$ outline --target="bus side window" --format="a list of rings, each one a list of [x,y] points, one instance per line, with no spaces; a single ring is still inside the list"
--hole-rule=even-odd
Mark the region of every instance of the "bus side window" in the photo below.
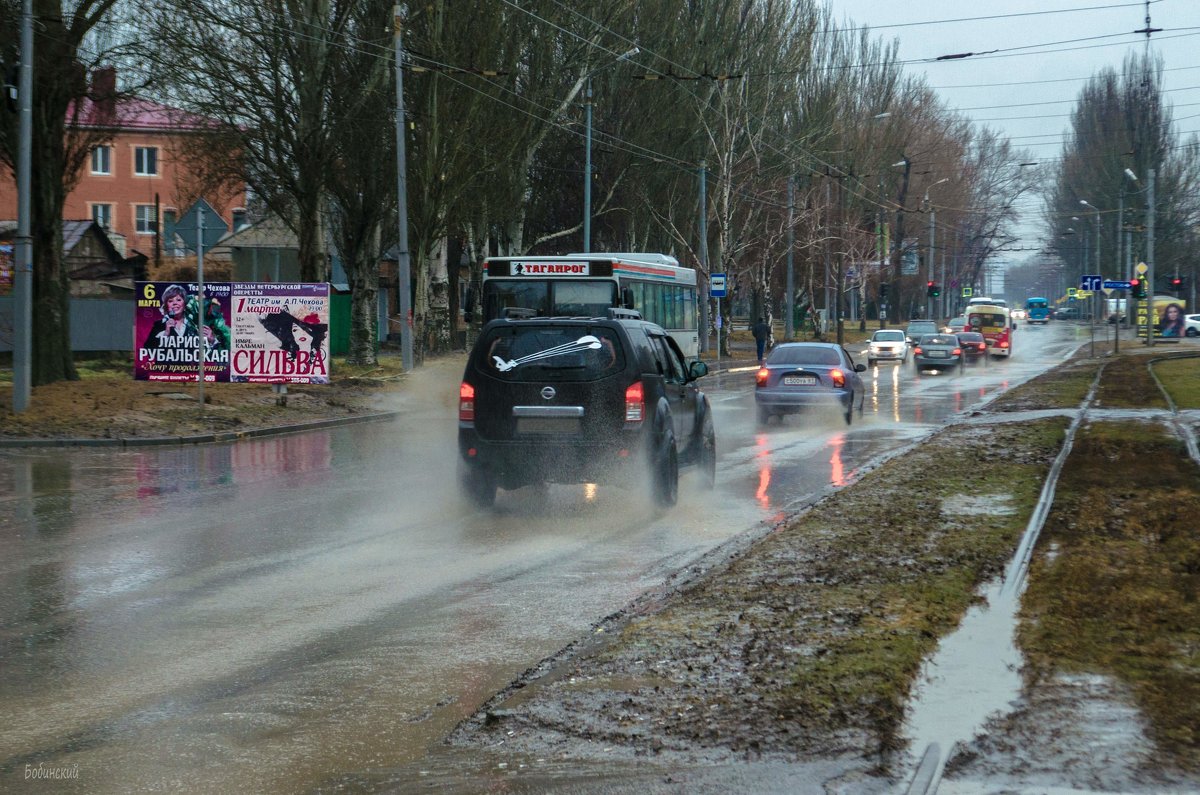
[[[632,288],[628,286],[621,287],[621,300],[622,308],[636,310],[637,308]]]

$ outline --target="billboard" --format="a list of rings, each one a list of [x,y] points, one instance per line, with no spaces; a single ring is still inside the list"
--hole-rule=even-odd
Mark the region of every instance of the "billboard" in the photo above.
[[[230,368],[230,380],[237,382],[296,383],[328,383],[330,288],[329,283],[233,283],[233,331],[235,343]]]
[[[134,334],[134,378],[140,380],[175,382],[195,381],[198,377],[200,349],[204,351],[204,378],[208,382],[329,383],[329,348],[328,341],[330,290],[328,283],[205,283],[203,299],[198,294],[199,284],[184,282],[136,282]]]
[[[135,282],[134,361],[134,377],[138,380],[173,382],[197,381],[200,350],[204,350],[204,373],[206,382],[223,382],[229,380],[229,362],[231,347],[231,334],[227,320],[230,310],[230,283],[206,283],[203,299],[199,296],[199,285],[194,282]],[[200,306],[204,303],[204,319],[200,321]]]

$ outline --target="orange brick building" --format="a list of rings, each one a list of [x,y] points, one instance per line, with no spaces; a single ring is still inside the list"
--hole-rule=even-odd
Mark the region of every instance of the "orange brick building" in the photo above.
[[[200,181],[188,170],[183,154],[186,147],[215,126],[213,121],[142,99],[133,98],[94,102],[87,99],[80,113],[81,126],[112,131],[108,143],[94,148],[74,189],[67,195],[63,210],[63,220],[94,220],[108,231],[118,249],[124,256],[139,252],[154,260],[157,229],[172,229],[175,222],[201,194],[218,211],[229,229],[238,229],[244,220],[246,192],[243,184],[228,187],[216,195],[200,187]],[[0,170],[0,220],[17,218],[17,196],[12,174]],[[93,75],[93,96],[114,96],[116,75],[111,68],[97,70]],[[172,255],[173,241],[162,241],[163,255]]]

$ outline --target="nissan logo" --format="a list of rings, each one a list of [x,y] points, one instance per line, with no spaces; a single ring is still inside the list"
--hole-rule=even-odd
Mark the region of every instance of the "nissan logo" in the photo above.
[[[556,390],[551,386],[546,386],[542,388],[540,395],[546,400],[552,400],[556,395]]]

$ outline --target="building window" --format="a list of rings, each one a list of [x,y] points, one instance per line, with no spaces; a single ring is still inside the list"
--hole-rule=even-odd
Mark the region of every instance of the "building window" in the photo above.
[[[156,234],[155,214],[155,209],[154,205],[135,205],[135,230],[137,234],[146,235],[152,235]]]
[[[152,176],[158,174],[157,161],[157,153],[158,151],[156,147],[135,147],[135,174],[141,176]]]
[[[247,213],[246,209],[234,209],[232,212],[232,227],[235,232],[247,226],[248,226]]]
[[[112,204],[92,204],[92,218],[95,223],[107,230],[111,230],[112,226]]]
[[[91,165],[91,173],[98,175],[108,175],[112,173],[111,168],[111,155],[112,149],[108,146],[97,146],[92,150]]]

